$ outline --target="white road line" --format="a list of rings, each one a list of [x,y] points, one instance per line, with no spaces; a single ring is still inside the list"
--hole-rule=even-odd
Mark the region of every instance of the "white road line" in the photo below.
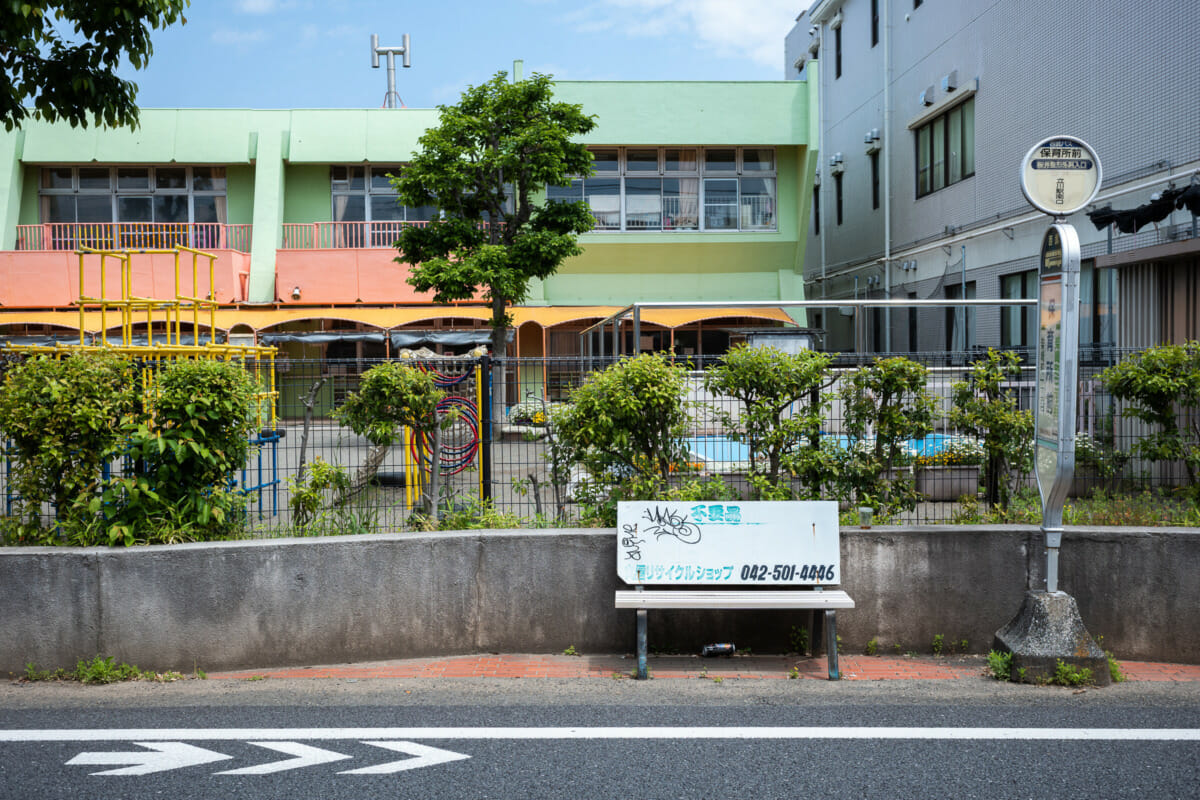
[[[226,728],[166,729],[94,729],[0,730],[0,742],[181,741],[354,740],[437,740],[680,739],[750,739],[811,740],[834,739],[1111,741],[1200,741],[1200,728],[1062,728],[874,727],[433,727],[418,728],[312,728],[248,729]]]

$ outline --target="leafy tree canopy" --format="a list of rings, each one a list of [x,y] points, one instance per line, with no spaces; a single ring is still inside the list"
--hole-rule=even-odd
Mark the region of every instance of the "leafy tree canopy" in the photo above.
[[[82,125],[137,126],[136,84],[122,79],[113,73],[124,58],[137,70],[145,67],[153,50],[149,32],[186,19],[182,13],[190,0],[65,0],[56,3],[43,0],[7,0],[0,9],[0,117],[9,131],[31,116],[53,122],[62,118],[74,127]],[[25,105],[32,101],[32,113]]]
[[[467,89],[457,105],[440,107],[440,122],[419,139],[422,149],[393,181],[403,202],[409,206],[434,205],[443,213],[426,227],[406,227],[396,245],[403,255],[396,261],[413,266],[408,282],[420,292],[434,292],[435,303],[474,299],[479,291],[492,306],[493,351],[502,355],[509,318],[505,308],[526,298],[531,280],[549,278],[566,258],[581,253],[575,235],[592,229],[594,220],[584,203],[539,203],[534,200],[546,185],[564,184],[573,176],[592,174],[592,159],[585,146],[571,140],[593,129],[595,122],[578,105],[552,101],[551,77],[535,73],[531,78],[511,83],[503,70],[485,84]]]

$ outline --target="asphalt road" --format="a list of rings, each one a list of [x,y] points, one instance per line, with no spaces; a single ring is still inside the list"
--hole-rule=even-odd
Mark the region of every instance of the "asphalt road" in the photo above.
[[[433,681],[189,681],[183,684],[94,687],[43,684],[0,687],[0,798],[356,798],[864,798],[1095,798],[1200,797],[1200,688],[1195,684],[1127,684],[1087,691],[955,681],[895,681],[855,684],[802,681],[441,680]]]

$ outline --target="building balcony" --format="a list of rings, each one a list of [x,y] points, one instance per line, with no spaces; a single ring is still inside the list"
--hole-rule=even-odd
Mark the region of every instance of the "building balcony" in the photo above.
[[[333,222],[287,223],[283,225],[282,250],[339,249],[370,249],[393,248],[402,230],[408,227],[423,227],[429,225],[428,221],[386,221],[382,222]]]
[[[122,297],[122,268],[120,259],[102,257],[97,254],[83,254],[84,281],[80,282],[80,256],[76,248],[103,250],[155,250],[130,261],[126,291],[133,296],[167,299],[179,295],[197,297],[214,296],[222,305],[244,302],[250,267],[250,225],[159,225],[124,223],[120,224],[68,224],[18,225],[16,250],[0,251],[0,309],[66,308],[77,304],[79,297],[114,299]],[[178,259],[170,249],[177,244],[197,248],[216,255],[211,280],[209,259],[183,251]]]
[[[243,253],[250,253],[252,225],[246,224],[193,223],[106,222],[102,223],[47,223],[17,226],[16,247],[17,251],[74,251],[80,247],[101,250],[137,249],[169,249],[178,245],[204,250],[231,250]]]

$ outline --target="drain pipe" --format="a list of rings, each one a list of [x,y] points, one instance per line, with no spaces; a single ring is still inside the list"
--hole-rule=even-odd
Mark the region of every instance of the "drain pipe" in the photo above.
[[[890,166],[891,141],[892,133],[890,125],[892,112],[890,99],[891,71],[891,38],[890,11],[891,3],[886,1],[882,3],[883,48],[884,71],[883,94],[884,132],[883,155],[884,229],[884,258],[885,290],[887,298],[891,300],[891,236],[890,219],[891,215]],[[884,348],[886,352],[891,353],[892,320],[890,306],[886,310]]]

